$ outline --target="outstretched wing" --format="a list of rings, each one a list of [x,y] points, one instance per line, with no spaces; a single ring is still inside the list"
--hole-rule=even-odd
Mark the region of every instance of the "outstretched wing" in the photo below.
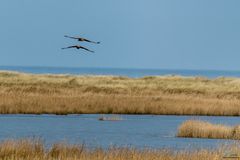
[[[66,35],[64,37],[70,38],[73,39],[77,39],[79,41],[85,41],[90,43],[99,44],[101,43],[99,42],[97,42],[89,40],[85,38],[78,37],[74,37]]]
[[[87,42],[96,44],[100,44],[100,42],[91,41],[87,39],[83,38],[82,39],[82,40]]]
[[[64,35],[64,37],[75,39],[79,39],[79,37],[71,37],[73,36]]]
[[[70,47],[61,48],[63,49],[76,48],[78,47],[76,46],[68,46]]]
[[[78,47],[80,48],[93,53],[95,52],[93,51],[81,46]]]

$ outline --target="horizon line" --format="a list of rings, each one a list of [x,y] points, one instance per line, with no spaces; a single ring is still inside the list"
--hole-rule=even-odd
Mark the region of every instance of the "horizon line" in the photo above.
[[[32,65],[0,65],[0,70],[2,66],[3,67],[16,67],[29,68],[33,67],[31,68],[75,68],[95,69],[114,69],[131,70],[167,70],[174,71],[172,70],[179,71],[183,71],[181,70],[190,71],[222,71],[239,72],[240,70],[232,69],[194,69],[178,68],[145,68],[131,67],[133,68],[127,67],[101,67],[93,66],[95,67],[87,66],[55,66],[48,66]]]

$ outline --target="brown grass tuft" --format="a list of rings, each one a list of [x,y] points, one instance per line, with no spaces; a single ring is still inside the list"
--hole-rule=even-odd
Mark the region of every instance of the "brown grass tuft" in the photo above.
[[[177,136],[180,137],[199,138],[205,138],[224,139],[240,139],[240,127],[239,125],[234,127],[221,125],[222,124],[212,124],[208,122],[196,120],[190,120],[183,122],[178,129],[178,131]]]

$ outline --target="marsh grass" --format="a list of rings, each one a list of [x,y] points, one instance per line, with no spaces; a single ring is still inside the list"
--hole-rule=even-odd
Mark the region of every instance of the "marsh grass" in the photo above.
[[[196,120],[188,120],[184,122],[183,122],[178,129],[178,131],[177,136],[179,137],[198,138],[202,138],[221,139],[235,139],[239,140],[240,138],[240,127],[239,125],[235,126],[227,126],[219,124],[212,124],[208,122],[204,121]]]
[[[8,140],[0,142],[0,159],[5,160],[189,160],[187,159],[196,160],[221,160],[223,157],[232,156],[228,153],[232,153],[236,156],[240,151],[239,145],[223,146],[213,150],[202,149],[200,150],[188,150],[176,151],[168,149],[140,149],[125,147],[110,147],[106,149],[98,148],[89,149],[83,145],[74,145],[65,143],[61,143],[55,144],[46,149],[45,145],[41,141],[35,140],[24,139],[22,140]]]
[[[205,115],[228,116],[240,116],[240,78],[226,78],[208,79],[200,77],[161,76],[154,76],[139,78],[135,78],[107,76],[85,76],[63,75],[40,75],[12,72],[3,72],[0,72],[0,114],[14,114],[18,113],[25,114],[57,114],[62,115],[75,113],[76,114],[88,113],[111,114],[153,114],[176,115]]]

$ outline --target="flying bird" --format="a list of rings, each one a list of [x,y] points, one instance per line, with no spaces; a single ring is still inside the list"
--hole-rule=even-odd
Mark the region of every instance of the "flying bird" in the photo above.
[[[83,49],[90,52],[94,53],[94,51],[88,49],[79,45],[74,45],[72,46],[71,46],[63,48],[61,49],[67,49],[74,48],[79,49]]]
[[[65,35],[64,37],[75,39],[79,41],[82,41],[83,43],[83,41],[96,44],[100,44],[100,42],[91,41],[87,39],[79,37],[74,37]]]

